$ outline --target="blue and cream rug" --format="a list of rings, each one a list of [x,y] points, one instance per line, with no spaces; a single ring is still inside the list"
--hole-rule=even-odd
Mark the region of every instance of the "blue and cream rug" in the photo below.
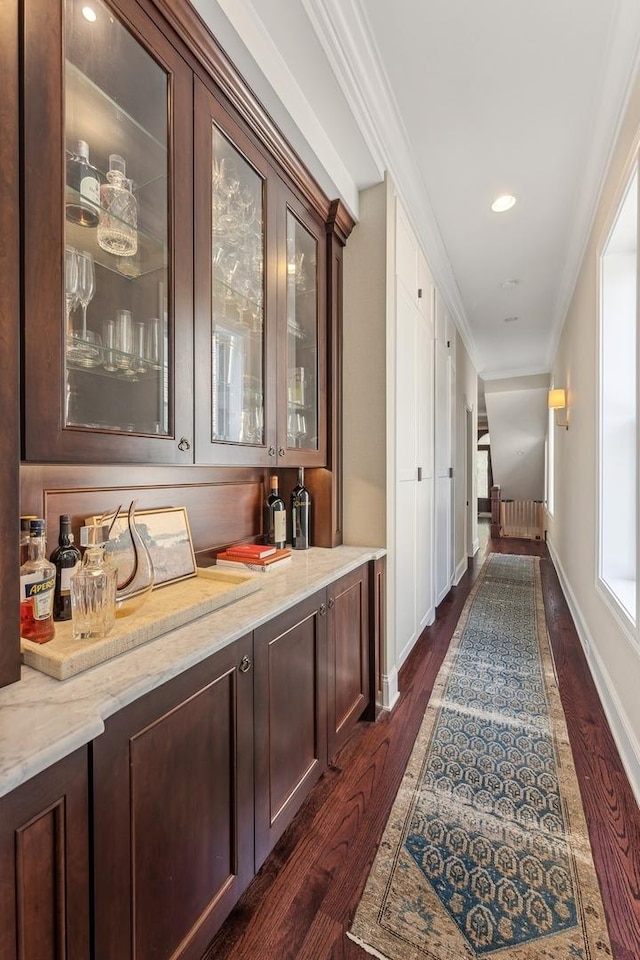
[[[612,955],[546,629],[537,558],[491,554],[467,601],[436,683],[349,936],[371,955],[390,960],[603,960]]]

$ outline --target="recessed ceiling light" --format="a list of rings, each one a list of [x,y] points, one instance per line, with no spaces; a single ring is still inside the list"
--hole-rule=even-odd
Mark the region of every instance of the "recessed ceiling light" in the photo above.
[[[516,279],[510,279],[512,278],[503,280],[500,284],[501,289],[511,289],[518,285],[519,281]]]
[[[504,317],[504,322],[507,323],[515,322],[519,320],[519,316],[510,316],[505,318]]]
[[[495,199],[491,205],[492,211],[497,213],[506,212],[514,206],[516,202],[516,198],[511,195],[502,195]]]
[[[89,6],[84,6],[82,9],[82,14],[87,21],[92,23],[97,20],[97,15],[93,8]]]

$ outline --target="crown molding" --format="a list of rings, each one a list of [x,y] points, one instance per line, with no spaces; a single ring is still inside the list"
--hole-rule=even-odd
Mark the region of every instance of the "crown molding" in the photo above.
[[[365,5],[359,0],[346,4],[341,0],[301,0],[342,89],[363,137],[381,175],[388,170],[415,232],[420,241],[437,286],[453,319],[474,366],[478,369],[479,355],[466,315],[462,299],[438,225],[420,174],[371,30],[368,23]]]

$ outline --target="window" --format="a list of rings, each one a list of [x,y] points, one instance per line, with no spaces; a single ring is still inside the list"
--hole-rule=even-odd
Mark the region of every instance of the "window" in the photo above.
[[[600,493],[599,530],[599,576],[601,582],[626,617],[636,625],[637,529],[636,483],[637,469],[637,374],[636,351],[638,244],[638,170],[636,165],[602,252],[600,266]]]

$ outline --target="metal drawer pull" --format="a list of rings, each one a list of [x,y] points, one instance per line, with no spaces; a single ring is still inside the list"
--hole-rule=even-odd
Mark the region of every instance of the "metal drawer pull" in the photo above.
[[[275,448],[274,446],[270,446],[268,449],[268,454],[270,457],[274,457],[276,452]]]
[[[286,451],[284,447],[280,447],[278,453],[279,453],[279,457],[283,457],[286,455]]]
[[[329,609],[331,609],[334,607],[335,603],[335,599],[333,598],[329,598],[328,605]]]
[[[323,616],[326,614],[326,605],[325,603],[321,603],[319,610],[320,615]]]
[[[239,669],[240,672],[245,673],[251,669],[252,663],[249,657],[246,655],[242,657],[240,662]]]
[[[181,451],[186,451],[190,450],[190,443],[188,439],[183,436],[178,443],[178,449]]]

